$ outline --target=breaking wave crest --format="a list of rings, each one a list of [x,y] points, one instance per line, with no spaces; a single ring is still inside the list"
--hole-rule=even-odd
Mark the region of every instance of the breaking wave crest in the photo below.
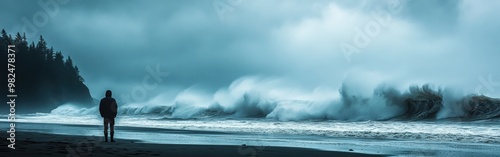
[[[465,95],[455,94],[452,90],[434,89],[431,85],[411,86],[406,90],[398,90],[390,86],[380,85],[369,94],[362,94],[354,88],[350,88],[349,84],[345,83],[341,86],[338,92],[326,91],[317,89],[312,92],[301,92],[274,80],[268,80],[257,78],[244,78],[234,82],[226,89],[222,89],[212,94],[203,94],[193,89],[188,89],[178,94],[174,100],[168,102],[160,103],[129,104],[119,107],[119,115],[150,115],[168,118],[184,119],[217,117],[228,118],[265,118],[286,121],[315,120],[345,120],[349,121],[370,120],[434,120],[438,119],[477,120],[500,118],[500,99],[474,94]],[[77,115],[98,114],[98,107],[88,108],[79,108],[68,105],[63,105],[53,110],[51,114],[62,114]]]

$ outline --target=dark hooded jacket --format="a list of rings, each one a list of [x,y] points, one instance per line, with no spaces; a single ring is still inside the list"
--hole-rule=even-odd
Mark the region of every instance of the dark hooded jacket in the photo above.
[[[101,117],[106,118],[115,118],[117,114],[117,109],[118,107],[115,99],[111,97],[111,92],[109,91],[106,92],[106,97],[102,99],[101,100],[100,102],[99,109]]]

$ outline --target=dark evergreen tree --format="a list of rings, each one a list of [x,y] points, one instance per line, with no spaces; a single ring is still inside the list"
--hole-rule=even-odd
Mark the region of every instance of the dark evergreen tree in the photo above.
[[[88,88],[84,84],[84,79],[80,76],[78,67],[74,63],[71,57],[65,59],[61,51],[55,52],[53,47],[49,48],[47,43],[41,35],[36,45],[33,41],[29,46],[25,36],[17,33],[14,39],[3,30],[0,37],[0,45],[2,53],[2,61],[6,66],[7,62],[7,45],[11,44],[15,44],[16,74],[16,94],[18,95],[16,109],[16,113],[48,112],[60,105],[67,103],[80,104],[89,106],[93,104],[93,100],[90,95]],[[2,114],[9,109],[1,109],[0,114]],[[3,77],[2,81],[7,84],[7,78]],[[1,93],[7,94],[7,89]]]

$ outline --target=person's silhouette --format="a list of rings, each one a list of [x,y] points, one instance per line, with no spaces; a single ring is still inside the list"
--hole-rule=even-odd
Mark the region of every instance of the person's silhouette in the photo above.
[[[117,114],[117,110],[118,106],[115,99],[111,97],[113,93],[109,90],[107,90],[105,94],[105,98],[101,99],[99,107],[100,114],[104,119],[104,130],[105,142],[108,142],[108,124],[110,128],[111,142],[115,142],[114,139],[114,129],[115,119]]]

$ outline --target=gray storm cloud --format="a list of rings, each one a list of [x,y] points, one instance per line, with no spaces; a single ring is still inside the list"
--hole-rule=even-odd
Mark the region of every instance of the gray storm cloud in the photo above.
[[[480,86],[483,94],[500,96],[500,87],[486,88],[487,83],[500,82],[499,63],[500,54],[496,43],[500,40],[498,13],[499,2],[465,0],[461,1],[414,1],[316,0],[307,1],[295,0],[283,1],[243,0],[235,6],[224,0],[207,1],[203,0],[175,1],[94,1],[71,0],[63,4],[58,4],[58,12],[48,18],[46,24],[37,28],[37,33],[30,40],[35,41],[42,34],[50,45],[73,58],[91,91],[92,96],[101,97],[106,89],[113,89],[117,95],[130,94],[136,86],[143,86],[143,79],[151,73],[145,68],[160,66],[161,70],[169,73],[157,87],[147,92],[147,97],[153,98],[161,92],[184,89],[196,85],[212,92],[228,86],[234,81],[246,76],[276,77],[291,81],[302,88],[326,87],[338,90],[345,80],[358,80],[364,84],[390,83],[405,90],[409,85],[430,83],[440,86],[455,86],[473,92]],[[33,23],[33,16],[40,12],[45,12],[43,5],[27,0],[12,1],[2,0],[0,26],[11,33],[24,30],[25,18]],[[378,31],[359,51],[350,55],[350,61],[346,60],[345,55],[339,47],[341,43],[353,44],[361,34],[372,33]],[[397,14],[391,14],[388,23],[383,27],[372,13],[388,9],[397,5],[402,11]],[[214,2],[227,3],[222,21]],[[40,0],[44,5],[52,0]],[[369,25],[374,21],[379,27]]]

